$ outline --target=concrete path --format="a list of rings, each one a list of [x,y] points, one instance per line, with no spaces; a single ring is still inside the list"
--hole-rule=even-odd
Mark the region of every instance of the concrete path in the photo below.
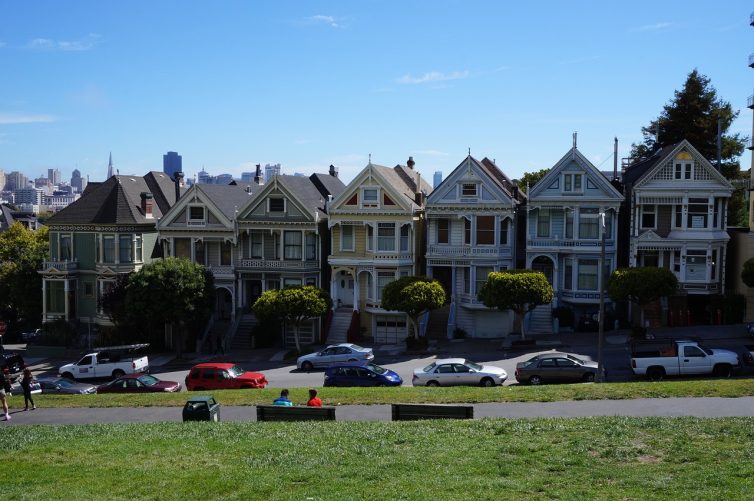
[[[685,398],[573,401],[525,403],[487,403],[474,405],[474,418],[496,417],[513,418],[560,417],[569,418],[599,416],[667,417],[688,416],[705,418],[724,417],[754,417],[754,397],[728,398],[706,397],[702,398]],[[12,420],[8,422],[0,421],[0,427],[11,425],[55,425],[107,423],[182,421],[182,407],[147,407],[143,408],[113,408],[51,409],[39,408],[33,411],[22,411],[11,408]],[[340,421],[390,421],[392,408],[388,405],[345,405],[337,407],[336,416]],[[255,406],[223,406],[221,410],[221,421],[256,421],[256,411]]]

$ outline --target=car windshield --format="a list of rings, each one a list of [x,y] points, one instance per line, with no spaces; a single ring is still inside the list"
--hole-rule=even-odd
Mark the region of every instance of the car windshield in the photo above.
[[[713,351],[710,349],[706,347],[700,345],[699,348],[703,350],[706,354],[706,355],[710,356],[713,355]]]
[[[60,379],[55,382],[59,385],[59,386],[68,388],[73,386],[73,384],[70,380],[64,379]]]
[[[422,371],[426,373],[430,372],[435,369],[436,365],[436,363],[434,362],[429,365],[423,368]]]
[[[522,365],[522,367],[527,367],[535,363],[539,360],[539,357],[534,357],[521,363]]]
[[[228,371],[231,376],[231,377],[236,378],[242,375],[245,371],[241,368],[239,366],[235,365],[236,366],[231,367]]]
[[[381,367],[374,364],[367,364],[366,367],[377,374],[381,375],[387,372],[387,369]]]
[[[355,345],[353,344],[348,347],[350,348],[354,351],[360,351],[364,350],[364,348],[358,345]]]
[[[144,375],[140,377],[139,376],[139,381],[143,383],[146,386],[151,386],[156,384],[160,381],[159,380],[153,376],[149,375]]]
[[[464,360],[464,365],[476,371],[478,371],[482,370],[482,365],[480,365],[468,360]]]

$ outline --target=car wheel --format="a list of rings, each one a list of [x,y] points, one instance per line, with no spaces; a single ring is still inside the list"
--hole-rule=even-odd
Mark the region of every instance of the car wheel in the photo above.
[[[113,378],[117,378],[116,379],[125,375],[125,373],[124,371],[120,369],[117,369],[113,371],[112,376]]]
[[[491,387],[495,386],[494,380],[488,377],[484,377],[480,382],[480,386],[485,387]]]
[[[646,373],[647,377],[651,380],[656,381],[662,380],[665,376],[665,372],[663,368],[659,367],[653,367],[648,369]]]
[[[590,372],[589,373],[585,373],[582,379],[583,381],[587,383],[591,383],[595,381],[595,374]]]
[[[726,364],[719,364],[713,367],[713,375],[720,377],[730,377],[732,373],[732,369],[730,365]]]
[[[534,375],[529,377],[529,384],[534,385],[538,385],[542,383],[542,379],[541,377],[537,375]]]
[[[72,373],[66,372],[64,373],[60,376],[67,379],[71,379],[71,380],[75,379]]]
[[[308,361],[304,361],[301,366],[302,370],[309,372],[310,371],[313,369],[313,364],[310,362]]]
[[[438,381],[433,380],[426,382],[426,386],[431,387],[439,387],[440,385]]]

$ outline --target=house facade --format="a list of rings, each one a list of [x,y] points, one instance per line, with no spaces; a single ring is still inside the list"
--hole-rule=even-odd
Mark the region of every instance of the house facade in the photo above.
[[[551,308],[561,306],[572,311],[573,328],[588,326],[599,310],[600,284],[599,270],[601,261],[603,218],[604,222],[604,281],[616,268],[618,213],[624,197],[593,164],[580,152],[575,144],[529,192],[526,240],[526,268],[544,273],[554,290],[553,304],[538,306],[530,316],[529,326],[532,331],[551,333],[553,328]]]
[[[423,264],[424,206],[425,196],[433,190],[414,168],[413,158],[409,158],[406,166],[398,165],[392,168],[369,163],[328,206],[328,224],[331,231],[331,250],[328,259],[331,273],[330,292],[336,309],[341,308],[353,318],[357,318],[363,335],[373,338],[375,342],[392,343],[403,341],[407,337],[409,325],[404,313],[384,310],[381,306],[381,293],[386,284],[400,277],[424,274]]]
[[[43,322],[65,319],[79,324],[112,325],[110,319],[98,306],[98,301],[120,275],[139,270],[143,265],[161,256],[155,224],[175,202],[181,188],[165,175],[158,172],[151,172],[142,177],[116,175],[101,183],[90,183],[81,198],[48,219],[50,248],[49,257],[39,272],[42,276]]]
[[[431,313],[435,317],[443,316],[440,320],[431,323],[447,326],[443,335],[452,338],[456,329],[462,329],[468,337],[500,337],[513,329],[513,313],[488,308],[477,299],[477,294],[491,272],[516,268],[516,253],[525,251],[516,247],[516,231],[519,208],[525,204],[526,197],[492,161],[486,158],[480,161],[468,155],[427,198],[426,209],[427,243],[426,260],[427,274],[440,282],[446,291],[448,302],[446,308]]]
[[[724,274],[727,242],[730,238],[726,230],[726,215],[728,201],[733,191],[732,184],[685,139],[677,144],[664,147],[649,158],[628,167],[623,174],[627,204],[630,204],[625,240],[628,252],[623,258],[625,265],[636,267],[663,267],[669,269],[678,277],[679,293],[660,305],[660,310],[650,314],[649,323],[677,325],[712,322],[709,297],[725,292]]]

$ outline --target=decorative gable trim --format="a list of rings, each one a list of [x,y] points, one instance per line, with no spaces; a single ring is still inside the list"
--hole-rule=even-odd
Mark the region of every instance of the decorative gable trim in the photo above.
[[[597,188],[602,190],[609,198],[618,201],[622,200],[623,196],[605,177],[579,150],[574,147],[565,154],[536,185],[532,188],[528,194],[529,200],[541,195],[541,192],[548,189],[559,189],[561,174],[566,171],[570,163],[574,162],[581,168],[586,179],[585,185],[590,182]],[[564,197],[568,197],[568,194],[563,194]]]
[[[287,214],[291,206],[295,207],[303,216],[309,222],[314,222],[318,217],[313,214],[317,211],[310,212],[296,195],[289,190],[282,184],[278,182],[277,177],[275,177],[272,182],[264,186],[264,188],[251,198],[238,212],[237,220],[241,223],[247,221],[251,221],[255,220],[255,215],[251,213],[260,205],[264,204],[266,215],[270,213],[270,200],[283,198],[283,214]],[[279,217],[282,222],[287,218]]]
[[[725,189],[733,191],[733,186],[707,159],[702,156],[690,142],[684,139],[672,150],[661,159],[635,183],[634,191],[655,180],[660,181],[678,181],[679,183],[692,184],[697,181],[716,181],[721,184]],[[675,163],[679,156],[684,160],[693,160],[693,174],[692,179],[685,179],[685,170],[681,174],[682,179],[676,179],[676,168]]]
[[[514,203],[510,195],[501,188],[498,183],[477,160],[468,155],[442,182],[427,198],[427,206],[428,210],[432,205],[459,204],[471,204],[475,206],[480,203],[489,204],[499,203],[511,207]]]

